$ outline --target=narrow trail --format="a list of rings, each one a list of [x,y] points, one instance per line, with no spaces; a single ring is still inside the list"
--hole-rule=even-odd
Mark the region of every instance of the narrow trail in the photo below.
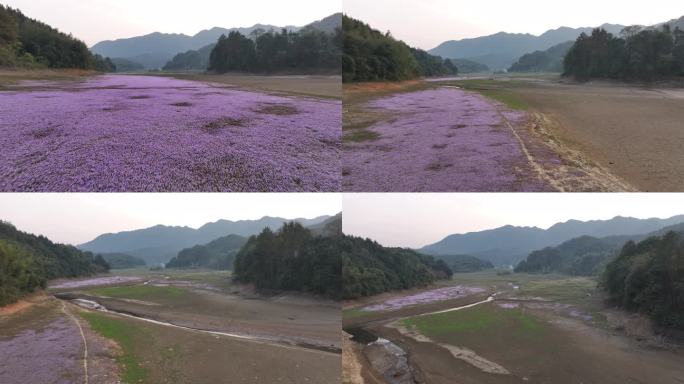
[[[87,384],[89,383],[88,368],[88,347],[86,338],[84,332],[80,323],[74,315],[67,311],[64,301],[60,301],[61,303],[61,309],[63,313],[67,316],[76,324],[78,328],[83,341],[84,349],[83,359],[84,377],[84,383]]]
[[[548,176],[547,172],[536,161],[527,148],[524,142],[520,136],[509,121],[500,110],[496,110],[498,114],[502,120],[506,125],[514,136],[518,142],[523,153],[528,162],[539,176],[542,179],[549,185],[553,188],[560,192],[566,192],[565,188],[564,188],[555,180]]]
[[[444,310],[437,311],[419,314],[418,315],[406,317],[407,318],[414,317],[427,316],[431,315],[447,313],[465,309],[474,307],[483,304],[491,302],[495,300],[495,296],[501,292],[496,292],[488,297],[487,299],[477,302],[465,305]]]

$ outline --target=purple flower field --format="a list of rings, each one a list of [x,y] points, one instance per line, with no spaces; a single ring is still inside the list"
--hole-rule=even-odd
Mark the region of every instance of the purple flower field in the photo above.
[[[354,143],[346,143],[342,156],[343,170],[343,191],[388,192],[409,192],[536,191],[555,191],[539,177],[521,149],[520,143],[506,123],[514,125],[527,123],[526,114],[510,110],[503,105],[475,93],[463,91],[459,89],[442,87],[438,89],[397,94],[371,102],[366,108],[388,111],[395,115],[392,120],[375,123],[368,130],[379,135],[379,139]]]
[[[378,304],[369,305],[361,309],[365,311],[391,311],[401,309],[408,306],[418,305],[464,297],[474,294],[485,292],[486,290],[478,287],[458,286],[454,286],[430,290],[407,296],[399,297],[390,299]]]
[[[341,187],[340,164],[340,147],[341,101],[279,96],[162,77],[108,75],[73,83],[29,82],[14,90],[0,92],[0,191],[78,192],[83,191],[223,191],[339,191]]]
[[[60,317],[45,325],[42,329],[36,330],[29,329],[21,332],[12,337],[0,337],[0,382],[7,384],[42,383],[67,384],[84,381],[83,372],[79,358],[82,354],[82,344],[78,328],[67,319]]]
[[[98,277],[82,279],[65,279],[54,281],[49,284],[48,288],[53,289],[68,289],[117,284],[128,283],[142,282],[144,278],[132,276],[109,276],[105,277]]]

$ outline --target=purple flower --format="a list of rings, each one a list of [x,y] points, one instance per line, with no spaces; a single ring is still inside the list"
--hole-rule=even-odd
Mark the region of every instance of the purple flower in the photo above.
[[[24,84],[28,89],[0,92],[0,191],[40,191],[53,192],[110,191],[114,192],[195,191],[339,191],[341,187],[340,162],[341,101],[278,96],[162,77],[108,75],[73,83],[32,82]]]
[[[477,94],[456,89],[443,87],[438,89],[398,94],[371,102],[367,108],[389,111],[395,116],[392,120],[379,122],[367,129],[379,135],[377,140],[365,141],[358,143],[345,143],[342,156],[343,170],[343,191],[387,192],[401,192],[536,191],[554,191],[539,178],[522,151],[519,142],[505,122],[504,117],[513,124],[525,124],[527,118],[524,113],[506,110],[505,106]]]

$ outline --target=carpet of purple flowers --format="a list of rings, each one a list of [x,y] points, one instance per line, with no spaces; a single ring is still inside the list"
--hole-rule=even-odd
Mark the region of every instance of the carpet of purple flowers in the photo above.
[[[425,291],[407,296],[398,297],[387,300],[383,302],[363,307],[362,310],[367,311],[391,311],[401,309],[410,306],[427,304],[435,302],[459,298],[471,295],[485,292],[486,290],[482,288],[457,285]]]
[[[392,112],[395,118],[374,124],[367,129],[377,135],[377,139],[345,144],[342,156],[343,170],[343,190],[352,192],[478,192],[501,191],[554,191],[537,174],[525,156],[518,141],[506,122],[513,124],[525,124],[526,114],[509,110],[503,105],[477,94],[453,88],[442,87],[437,89],[395,94],[369,103],[366,108]]]
[[[75,83],[34,82],[12,90],[0,92],[0,191],[80,192],[85,191],[178,191],[219,191],[223,192],[242,191],[339,191],[341,187],[340,163],[341,131],[341,101],[272,95],[162,77],[106,75]]]

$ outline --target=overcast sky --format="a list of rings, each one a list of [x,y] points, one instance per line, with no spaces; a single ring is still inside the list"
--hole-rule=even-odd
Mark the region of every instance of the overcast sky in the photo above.
[[[342,0],[263,0],[255,1],[233,0],[196,0],[188,1],[164,0],[0,0],[0,4],[8,5],[21,10],[25,15],[44,22],[64,32],[72,34],[91,46],[100,41],[144,35],[152,32],[195,34],[200,31],[214,27],[248,27],[258,23],[280,26],[292,25],[301,26],[342,11]]]
[[[572,219],[583,220],[609,219],[618,216],[628,216],[640,218],[666,218],[684,213],[684,194],[659,194],[653,193],[631,194],[582,194],[576,193],[554,194],[345,194],[343,198],[343,231],[347,234],[371,238],[386,246],[396,246],[416,248],[438,241],[450,234],[471,232],[494,228],[509,224],[519,226],[536,226],[545,229],[556,223]]]
[[[500,32],[541,34],[545,31],[563,26],[576,27],[594,27],[606,23],[629,25],[637,24],[650,25],[667,21],[684,16],[684,0],[654,0],[646,2],[626,1],[575,0],[569,1],[547,0],[516,0],[512,1],[500,0],[481,1],[461,0],[344,0],[343,10],[347,15],[359,19],[384,32],[390,30],[394,36],[422,49],[432,49],[444,41],[483,36]]]
[[[237,194],[148,194],[45,194],[26,193],[22,194],[0,194],[0,220],[12,222],[19,230],[44,235],[54,241],[76,245],[86,242],[101,234],[149,227],[159,224],[197,228],[206,223],[222,219],[235,220],[258,219],[264,216],[282,217],[287,219],[312,218],[324,215],[333,215],[340,212],[342,203],[341,194],[318,194],[314,193],[280,194],[257,193]]]

